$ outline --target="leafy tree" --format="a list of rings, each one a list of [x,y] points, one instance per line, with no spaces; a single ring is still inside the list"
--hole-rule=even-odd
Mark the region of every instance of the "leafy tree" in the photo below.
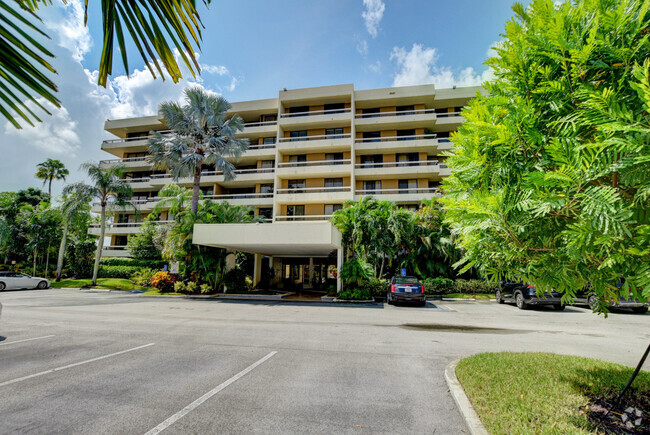
[[[18,219],[20,210],[26,207],[33,211],[33,209],[39,207],[44,208],[40,205],[44,203],[49,203],[50,199],[49,195],[39,190],[30,187],[30,188],[16,192],[4,192],[0,193],[0,247],[4,253],[4,263],[8,261],[10,256],[16,260],[23,260],[30,256],[25,247],[28,242],[29,229],[25,227],[27,220],[23,219]]]
[[[80,167],[87,172],[88,176],[93,183],[92,185],[87,185],[83,183],[77,183],[64,187],[64,194],[68,194],[73,192],[77,192],[82,195],[97,199],[101,207],[100,222],[100,235],[98,240],[92,279],[92,285],[96,285],[105,234],[106,216],[106,206],[110,205],[115,208],[125,207],[131,205],[128,201],[133,195],[132,189],[127,181],[122,178],[124,171],[124,166],[114,166],[107,169],[102,168],[98,163],[87,162]]]
[[[175,182],[182,177],[193,176],[193,191],[191,209],[193,213],[197,213],[200,190],[201,173],[203,165],[213,166],[224,174],[226,181],[232,180],[235,176],[235,166],[225,159],[229,157],[238,158],[248,147],[250,141],[246,138],[235,138],[236,133],[243,130],[243,119],[236,114],[229,118],[227,112],[232,106],[223,98],[197,87],[185,89],[185,100],[187,104],[183,106],[173,101],[163,102],[160,106],[159,111],[163,120],[174,133],[164,135],[155,132],[150,142],[151,160],[158,169],[169,169]]]
[[[362,281],[366,281],[373,277],[373,269],[372,265],[368,263],[361,258],[356,257],[344,262],[341,268],[340,275],[343,282],[348,286],[360,287]]]
[[[87,233],[90,207],[89,203],[92,198],[89,194],[89,190],[85,188],[78,189],[78,185],[74,185],[68,189],[65,189],[66,193],[64,196],[60,209],[63,223],[62,236],[58,254],[56,274],[56,282],[60,281],[61,277],[70,228],[80,224]]]
[[[153,221],[145,221],[140,228],[137,234],[129,238],[127,248],[132,257],[139,260],[158,260],[162,259],[160,250],[156,247],[155,240],[158,233],[157,229],[159,225]]]
[[[495,79],[485,85],[489,95],[475,97],[463,114],[467,120],[454,136],[455,155],[447,161],[454,172],[444,181],[446,217],[466,253],[461,262],[465,269],[475,266],[493,278],[522,279],[536,283],[539,289],[552,288],[565,292],[566,303],[587,283],[602,302],[598,311],[606,310],[605,301],[627,294],[629,288],[640,298],[650,299],[650,158],[650,60],[650,46],[647,33],[650,26],[649,2],[641,0],[579,0],[556,5],[550,0],[533,0],[529,7],[514,5],[515,18],[506,25],[504,40],[496,49],[498,55],[486,61],[494,70]],[[627,282],[620,291],[615,286],[621,274]]]
[[[45,193],[41,190],[30,187],[23,190],[18,191],[16,197],[16,204],[28,204],[34,206],[38,206],[40,203],[45,202],[50,203],[51,199],[50,195]]]
[[[50,208],[49,203],[43,202],[35,207],[29,204],[25,204],[21,207],[17,217],[17,221],[20,225],[27,243],[24,248],[31,253],[33,265],[32,275],[36,275],[37,262],[39,253],[45,257],[45,277],[47,277],[47,272],[49,265],[50,248],[58,242],[61,217],[59,210]]]
[[[51,199],[51,189],[53,179],[60,180],[65,180],[68,175],[69,175],[69,171],[65,167],[63,163],[58,160],[51,159],[47,159],[46,161],[41,163],[37,165],[38,169],[36,173],[36,177],[43,180],[43,187],[48,182],[48,194]]]
[[[161,1],[151,0],[134,1],[124,0],[107,0],[101,2],[102,12],[103,43],[100,58],[98,84],[105,87],[108,75],[112,74],[115,38],[118,46],[124,68],[128,75],[127,35],[136,48],[152,75],[156,77],[155,69],[165,80],[164,69],[175,83],[182,77],[175,52],[193,76],[200,70],[195,53],[200,47],[202,24],[194,1],[168,0]],[[30,104],[50,115],[41,100],[42,99],[60,108],[60,102],[54,95],[58,88],[49,76],[56,73],[49,61],[54,55],[38,40],[50,37],[41,30],[42,25],[37,13],[39,7],[52,5],[52,0],[0,0],[0,20],[4,23],[0,33],[0,62],[3,66],[3,78],[0,82],[0,112],[17,128],[22,128],[16,118],[20,118],[33,126],[33,121],[41,121],[31,108]],[[86,22],[89,1],[85,0]],[[212,0],[202,0],[207,5]]]
[[[192,191],[189,190],[174,183],[167,183],[158,193],[159,200],[150,214],[148,218],[153,219],[158,217],[163,210],[167,210],[168,214],[168,220],[171,220],[187,209],[191,202],[192,198]]]
[[[96,243],[92,240],[79,240],[70,243],[66,252],[66,263],[72,272],[72,276],[79,279],[84,278],[88,278],[92,276],[95,256],[96,252]]]

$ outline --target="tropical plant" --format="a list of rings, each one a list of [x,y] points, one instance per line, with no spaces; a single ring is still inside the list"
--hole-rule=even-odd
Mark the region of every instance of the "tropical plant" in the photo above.
[[[70,243],[66,250],[66,260],[67,268],[69,272],[68,275],[73,276],[76,278],[88,278],[92,276],[94,261],[96,250],[96,243],[92,240],[81,240]],[[64,275],[63,270],[61,275]]]
[[[122,178],[124,171],[124,166],[115,166],[108,168],[102,168],[99,163],[87,162],[82,165],[81,169],[86,171],[93,184],[89,185],[82,183],[77,183],[64,187],[64,194],[68,194],[76,191],[85,196],[97,199],[101,208],[100,221],[100,235],[98,241],[92,280],[92,285],[96,285],[105,234],[106,216],[106,207],[109,205],[115,208],[126,207],[132,204],[128,201],[133,195],[132,189],[127,181]]]
[[[191,204],[192,196],[192,191],[173,183],[167,183],[158,193],[159,199],[151,212],[147,218],[150,219],[156,219],[162,211],[166,210],[168,214],[168,220],[175,218]]]
[[[238,158],[248,147],[250,141],[246,138],[236,138],[236,133],[243,130],[243,119],[236,114],[229,118],[227,112],[232,107],[225,99],[198,87],[194,87],[184,90],[186,104],[182,105],[174,101],[163,102],[158,109],[164,123],[174,132],[165,135],[155,132],[150,140],[151,161],[157,169],[169,169],[175,182],[182,177],[193,176],[193,188],[191,208],[193,213],[197,213],[200,193],[201,174],[204,164],[215,168],[223,173],[226,181],[232,180],[235,176],[235,166],[226,158]]]
[[[177,58],[180,58],[193,76],[200,70],[195,53],[200,47],[202,25],[194,1],[170,0],[161,1],[149,0],[136,1],[120,0],[101,1],[102,12],[103,44],[99,62],[98,84],[105,87],[108,75],[112,74],[115,39],[117,43],[125,71],[129,74],[127,47],[129,41],[134,45],[151,74],[156,77],[154,69],[165,79],[165,69],[175,83],[182,77]],[[54,56],[38,39],[50,39],[42,29],[42,23],[36,12],[42,6],[52,5],[52,0],[0,0],[0,21],[4,23],[0,30],[0,62],[3,66],[3,79],[0,83],[0,112],[17,128],[22,128],[16,118],[20,118],[33,126],[33,121],[41,122],[30,106],[34,106],[49,115],[45,101],[59,108],[61,103],[54,95],[57,91],[57,86],[49,77],[57,72],[48,61]],[[87,23],[88,4],[85,0],[86,16],[83,24]],[[206,5],[212,0],[202,0]],[[130,41],[125,36],[130,36]]]
[[[35,175],[39,179],[43,179],[43,187],[47,182],[48,186],[48,194],[51,199],[51,192],[52,182],[54,179],[59,180],[65,180],[69,173],[69,172],[61,161],[52,159],[48,159],[44,162],[37,164],[38,169]]]
[[[56,274],[56,282],[60,281],[62,272],[70,227],[80,220],[87,220],[90,209],[89,203],[92,199],[87,189],[83,188],[79,190],[74,187],[68,188],[63,197],[63,201],[60,206],[60,210],[63,223],[62,236],[59,248],[58,254]]]
[[[551,288],[565,292],[564,301],[569,302],[577,291],[589,283],[601,302],[627,295],[630,290],[639,298],[650,299],[650,140],[650,60],[648,0],[580,0],[558,4],[550,0],[533,0],[527,8],[515,3],[515,18],[507,24],[504,39],[496,48],[498,55],[488,60],[496,78],[485,85],[488,95],[475,97],[463,114],[467,120],[453,137],[456,153],[447,161],[453,174],[444,181],[446,217],[465,252],[460,265],[479,268],[494,280],[504,277],[536,283],[538,289]],[[627,279],[620,291],[615,286],[622,274]],[[607,310],[604,302],[597,310]]]
[[[173,275],[166,271],[161,271],[156,273],[152,276],[151,281],[152,286],[158,289],[162,292],[169,292],[173,291],[175,279]]]
[[[27,252],[31,252],[33,264],[32,275],[36,275],[36,270],[38,255],[40,252],[45,258],[45,277],[47,277],[49,265],[50,248],[55,245],[58,241],[61,216],[59,210],[51,208],[49,203],[43,202],[36,206],[25,204],[21,207],[17,217],[17,220],[24,232],[24,236],[27,241],[25,248]]]
[[[360,287],[362,282],[373,278],[373,269],[371,265],[361,258],[355,257],[343,263],[340,273],[340,278],[346,286],[352,286],[356,288]]]
[[[137,234],[131,236],[128,240],[127,248],[130,254],[134,259],[141,260],[157,260],[161,259],[161,252],[155,245],[154,240],[158,233],[158,224],[153,221],[145,221],[139,229]]]
[[[153,270],[148,268],[144,268],[138,270],[131,275],[130,281],[137,285],[144,287],[148,287],[152,286],[152,278],[154,274]]]

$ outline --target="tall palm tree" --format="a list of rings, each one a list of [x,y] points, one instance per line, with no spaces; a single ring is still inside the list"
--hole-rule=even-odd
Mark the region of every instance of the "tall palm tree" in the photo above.
[[[74,184],[65,187],[63,191],[64,198],[60,207],[63,223],[63,227],[62,238],[60,244],[57,263],[56,276],[56,282],[60,281],[63,265],[68,234],[70,226],[81,214],[89,212],[90,208],[89,204],[92,199],[92,191],[91,187],[83,184]]]
[[[101,4],[102,10],[103,45],[99,63],[98,85],[106,87],[108,75],[112,74],[115,40],[118,45],[124,69],[129,73],[126,36],[138,51],[148,69],[155,78],[154,68],[164,80],[166,71],[176,83],[182,76],[179,64],[179,58],[193,76],[200,70],[195,52],[200,51],[201,31],[203,25],[196,9],[196,0],[103,0]],[[51,77],[56,72],[48,60],[55,56],[47,49],[48,44],[44,39],[51,39],[40,29],[44,27],[37,13],[38,7],[51,5],[53,0],[0,0],[0,22],[4,23],[0,33],[0,63],[3,67],[4,79],[9,86],[0,86],[0,112],[15,128],[22,128],[17,119],[19,118],[33,126],[33,121],[41,122],[38,116],[33,110],[33,106],[50,115],[43,100],[59,108],[61,103],[54,95],[58,89]],[[101,3],[85,0],[86,20],[89,4],[93,5]],[[202,0],[206,6],[212,0]]]
[[[155,132],[149,146],[153,165],[159,169],[169,169],[175,182],[182,177],[193,176],[192,213],[197,213],[200,193],[200,184],[202,165],[213,165],[224,174],[226,181],[232,180],[235,176],[235,166],[225,158],[237,158],[249,147],[249,140],[245,138],[235,138],[236,133],[243,130],[243,120],[238,114],[228,118],[227,112],[231,107],[227,100],[198,87],[185,89],[185,106],[173,101],[163,102],[160,106],[159,111],[164,121],[173,133],[165,135]]]
[[[76,190],[83,191],[92,198],[98,199],[101,207],[100,224],[100,236],[98,241],[92,280],[92,285],[96,285],[99,267],[105,234],[106,214],[106,206],[123,207],[130,205],[128,200],[132,197],[133,192],[127,181],[122,178],[124,171],[124,166],[116,166],[105,169],[101,168],[99,163],[88,162],[81,165],[81,169],[87,171],[89,177],[93,183],[92,185],[86,185],[83,183],[76,183],[68,187],[71,191]]]
[[[159,199],[148,217],[150,219],[156,219],[163,210],[167,210],[168,214],[168,220],[174,219],[179,220],[182,212],[187,209],[187,207],[191,202],[191,198],[192,192],[174,183],[167,183],[158,193]]]
[[[44,162],[37,164],[38,169],[36,174],[36,177],[43,180],[43,186],[49,182],[48,187],[48,193],[51,199],[51,188],[53,179],[60,180],[65,180],[69,174],[69,170],[67,170],[62,162],[58,160],[52,159],[48,159]]]

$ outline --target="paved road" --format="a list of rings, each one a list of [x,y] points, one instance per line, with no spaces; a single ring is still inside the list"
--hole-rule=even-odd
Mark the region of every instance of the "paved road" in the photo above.
[[[375,305],[341,306],[300,303],[239,302],[148,297],[119,292],[85,292],[72,290],[2,292],[0,298],[4,307],[0,324],[0,433],[231,433],[464,433],[464,424],[448,392],[443,376],[444,368],[453,359],[484,351],[545,351],[594,357],[634,366],[650,338],[649,315],[612,314],[607,320],[584,309],[518,311],[515,307],[486,303],[447,302],[422,308]]]

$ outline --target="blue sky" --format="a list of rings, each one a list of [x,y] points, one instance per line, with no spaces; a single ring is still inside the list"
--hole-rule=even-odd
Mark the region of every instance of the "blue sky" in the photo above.
[[[115,61],[114,72],[107,89],[96,87],[96,73],[101,47],[101,11],[98,2],[90,2],[89,27],[82,26],[83,10],[81,0],[70,0],[67,5],[55,0],[54,5],[41,10],[46,30],[52,37],[56,58],[53,63],[59,74],[55,77],[63,106],[41,124],[18,131],[5,123],[0,123],[0,190],[14,190],[41,184],[33,175],[37,164],[48,158],[60,159],[71,171],[70,182],[84,179],[77,167],[86,161],[112,158],[100,149],[101,140],[111,136],[103,131],[103,120],[153,114],[161,101],[179,98],[187,85],[199,85],[223,95],[231,101],[276,97],[280,89],[352,83],[359,89],[428,83],[443,87],[479,84],[491,74],[483,64],[493,43],[499,40],[506,23],[512,15],[510,0],[293,0],[272,2],[257,0],[232,1],[214,0],[208,9],[197,1],[205,25],[200,62],[204,67],[203,75],[195,80],[188,75],[178,84],[153,80],[134,50],[130,51],[130,77],[126,77],[119,58]],[[60,191],[62,182],[52,186],[55,193]]]

